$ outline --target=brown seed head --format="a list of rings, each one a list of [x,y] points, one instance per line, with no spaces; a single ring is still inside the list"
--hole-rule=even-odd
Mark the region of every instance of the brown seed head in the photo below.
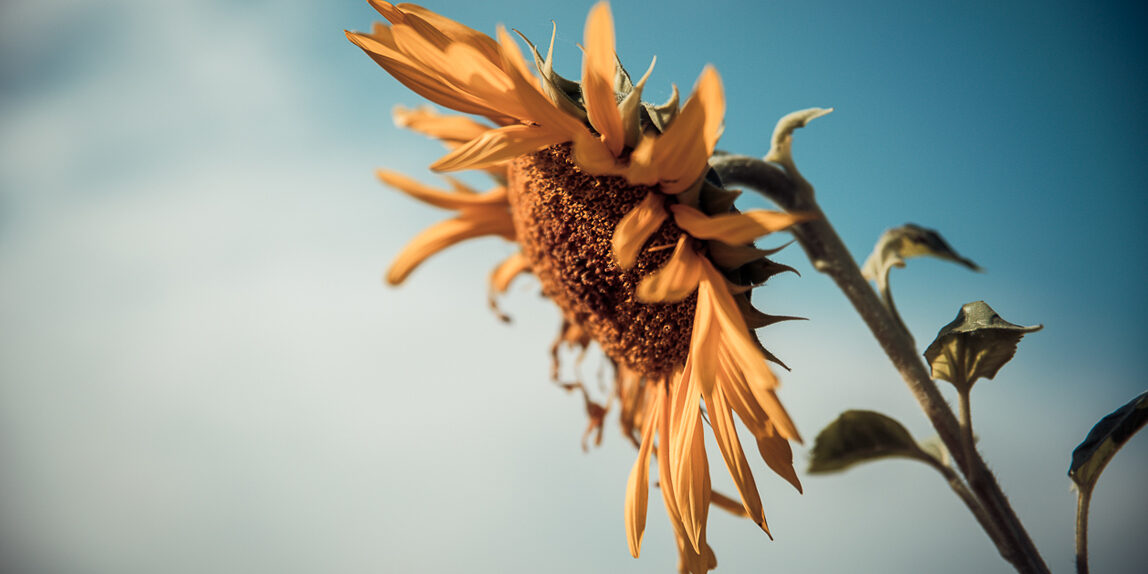
[[[546,295],[561,308],[566,318],[586,329],[614,361],[651,378],[666,376],[684,364],[688,351],[697,294],[675,304],[655,304],[640,302],[634,295],[640,281],[668,261],[673,249],[643,251],[633,268],[624,271],[616,265],[612,251],[612,237],[621,218],[655,188],[628,184],[623,178],[590,176],[578,168],[572,160],[570,144],[561,144],[515,159],[509,173],[510,202],[519,243]],[[682,232],[669,218],[650,238],[648,246],[673,246]]]

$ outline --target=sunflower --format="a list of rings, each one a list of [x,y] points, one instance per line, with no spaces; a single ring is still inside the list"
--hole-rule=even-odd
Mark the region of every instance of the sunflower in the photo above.
[[[638,447],[638,456],[628,478],[624,518],[630,552],[638,557],[647,515],[650,456],[657,458],[658,483],[678,543],[681,572],[704,573],[717,565],[705,536],[710,504],[749,517],[768,534],[762,503],[735,425],[735,415],[749,429],[766,464],[800,491],[789,442],[801,438],[777,396],[778,381],[766,361],[778,361],[762,347],[752,330],[788,318],[768,315],[750,305],[751,289],[787,267],[768,260],[773,251],[755,248],[754,240],[802,221],[805,216],[765,210],[737,211],[732,204],[739,193],[724,189],[708,163],[723,129],[724,95],[718,72],[705,67],[690,97],[680,106],[677,88],[662,106],[642,102],[641,94],[654,65],[635,83],[615,55],[613,18],[606,1],[592,7],[585,28],[581,83],[553,72],[553,35],[545,57],[527,39],[537,77],[509,32],[499,26],[496,40],[421,7],[370,0],[388,23],[376,23],[370,33],[346,33],[349,39],[404,85],[432,102],[457,111],[486,118],[489,125],[464,116],[442,115],[428,108],[396,108],[396,123],[442,140],[451,151],[430,166],[433,171],[485,170],[499,185],[482,193],[448,176],[449,189],[433,188],[389,170],[377,174],[384,182],[424,202],[457,213],[421,233],[398,254],[385,279],[397,285],[428,257],[460,241],[481,236],[499,236],[516,243],[520,250],[498,266],[490,276],[491,305],[519,274],[533,273],[565,318],[554,352],[564,343],[584,349],[595,341],[615,366],[615,389],[623,430]],[[741,502],[712,491],[705,447],[703,409]],[[593,430],[600,432],[606,409],[586,399]]]

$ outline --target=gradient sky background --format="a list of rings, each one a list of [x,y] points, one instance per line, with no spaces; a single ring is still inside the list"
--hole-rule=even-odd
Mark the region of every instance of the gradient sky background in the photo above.
[[[504,304],[515,324],[501,325],[485,307],[486,272],[512,250],[498,239],[472,242],[433,259],[396,290],[379,281],[390,258],[418,231],[445,216],[377,184],[372,170],[387,166],[433,182],[425,166],[443,153],[438,144],[392,126],[390,109],[421,102],[345,40],[342,29],[366,30],[378,16],[365,2],[11,1],[0,6],[0,558],[9,571],[32,574],[471,572],[673,572],[676,560],[671,531],[655,492],[641,560],[629,558],[621,515],[625,484],[635,453],[611,419],[604,446],[585,455],[578,446],[584,422],[581,399],[549,384],[547,348],[560,320],[531,279],[518,281]],[[884,228],[911,222],[939,229],[956,249],[988,270],[981,275],[936,260],[915,260],[891,278],[899,306],[922,349],[964,303],[983,298],[1012,323],[1046,325],[1023,341],[1016,360],[974,391],[974,421],[985,455],[1054,572],[1071,572],[1074,499],[1066,473],[1070,453],[1098,419],[1144,390],[1146,214],[1148,119],[1144,7],[1120,2],[665,2],[655,6],[614,2],[620,57],[635,71],[659,57],[646,97],[662,102],[674,82],[687,91],[706,62],[721,71],[728,104],[722,149],[764,155],[775,120],[794,109],[833,105],[838,111],[797,133],[796,159],[849,248],[862,260]],[[723,572],[1006,572],[1008,567],[935,472],[911,461],[886,461],[824,478],[804,474],[811,439],[842,410],[869,407],[897,417],[921,440],[933,434],[897,375],[832,283],[791,248],[777,257],[803,273],[776,277],[756,298],[771,312],[809,317],[761,331],[765,344],[792,367],[781,394],[808,443],[797,450],[805,495],[755,465],[775,542],[745,522],[713,511],[709,533]],[[1093,501],[1093,571],[1129,573],[1148,560],[1147,439],[1139,435],[1109,465]],[[543,42],[558,21],[558,71],[576,77],[587,2],[505,2],[433,2],[427,6],[490,34],[499,21]],[[712,458],[715,488],[732,491],[724,469]],[[581,375],[593,382],[599,362],[591,358]]]

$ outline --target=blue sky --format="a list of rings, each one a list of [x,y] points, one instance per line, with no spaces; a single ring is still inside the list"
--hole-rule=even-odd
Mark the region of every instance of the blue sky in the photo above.
[[[501,325],[485,308],[485,275],[511,248],[495,239],[464,245],[429,262],[397,290],[381,285],[381,272],[409,237],[444,216],[378,185],[372,171],[382,166],[433,182],[425,166],[442,154],[439,145],[393,127],[390,108],[420,102],[343,38],[343,29],[367,29],[378,16],[365,2],[14,1],[0,7],[0,464],[0,554],[26,572],[62,574],[157,572],[668,572],[676,561],[671,534],[655,497],[641,560],[629,559],[620,513],[634,451],[611,423],[602,449],[581,453],[582,401],[549,385],[547,350],[559,319],[529,279],[518,282],[504,303],[515,324]],[[974,420],[982,449],[1054,572],[1071,571],[1073,500],[1066,473],[1070,453],[1094,422],[1146,388],[1139,362],[1148,322],[1146,212],[1148,121],[1143,6],[1114,2],[663,3],[614,2],[619,54],[637,71],[658,55],[646,95],[662,101],[674,82],[687,91],[708,62],[721,72],[728,102],[722,149],[762,156],[776,118],[796,109],[830,105],[837,110],[797,134],[796,159],[849,248],[862,260],[885,228],[911,222],[939,229],[957,250],[987,269],[980,275],[936,260],[915,260],[891,277],[898,305],[922,349],[964,303],[982,298],[1013,323],[1046,325],[1021,343],[1016,360],[974,391]],[[751,525],[714,512],[710,535],[723,571],[1008,571],[985,537],[935,473],[912,462],[888,461],[825,478],[803,474],[809,445],[797,449],[805,495],[756,467],[775,541],[769,542]],[[846,408],[870,408],[895,416],[922,440],[932,433],[898,377],[840,294],[792,248],[777,257],[802,273],[777,277],[756,297],[771,312],[809,317],[761,331],[767,346],[792,367],[781,395],[807,439]],[[1137,436],[1106,470],[1093,504],[1094,571],[1129,571],[1148,558],[1142,480],[1148,473],[1148,442]],[[541,42],[558,22],[558,71],[577,77],[583,24],[591,2],[451,2],[427,6],[485,32],[502,22]],[[581,375],[593,381],[599,363],[591,358]]]

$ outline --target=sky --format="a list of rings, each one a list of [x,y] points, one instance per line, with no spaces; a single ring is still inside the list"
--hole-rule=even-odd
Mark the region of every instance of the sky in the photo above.
[[[428,261],[399,289],[381,284],[388,262],[414,234],[446,216],[378,184],[372,172],[387,167],[433,183],[426,166],[444,153],[437,143],[394,127],[389,110],[422,103],[344,38],[343,29],[366,30],[380,17],[364,2],[11,0],[0,7],[0,562],[20,574],[474,572],[672,572],[676,561],[672,532],[654,494],[641,560],[629,558],[622,519],[625,484],[636,453],[610,418],[603,446],[582,452],[583,401],[550,383],[548,350],[560,317],[532,279],[519,279],[502,305],[515,321],[501,324],[486,307],[486,273],[513,249],[497,238],[469,242]],[[657,55],[646,98],[662,102],[674,83],[687,92],[706,63],[721,72],[727,103],[722,150],[764,156],[775,120],[796,108],[835,107],[796,136],[796,160],[849,249],[862,261],[884,229],[910,222],[937,229],[984,273],[929,259],[892,271],[893,294],[921,350],[967,301],[985,300],[1011,323],[1046,326],[1023,340],[1014,361],[973,390],[973,420],[982,451],[1053,572],[1071,572],[1075,499],[1066,476],[1070,453],[1097,420],[1146,389],[1140,363],[1148,320],[1146,203],[1148,123],[1143,6],[1118,2],[667,2],[657,5],[613,2],[621,61],[639,72]],[[882,461],[824,477],[805,473],[812,437],[843,410],[863,408],[894,416],[922,441],[933,435],[927,421],[844,297],[793,247],[775,257],[801,272],[776,277],[754,296],[771,313],[808,317],[759,331],[767,347],[790,366],[780,395],[807,441],[795,451],[804,494],[754,465],[774,541],[743,520],[711,512],[709,536],[721,571],[1006,572],[1009,568],[936,472],[910,460]],[[1147,559],[1148,505],[1141,486],[1148,471],[1148,439],[1138,435],[1113,459],[1092,499],[1092,569],[1130,573]],[[504,2],[428,2],[427,7],[491,34],[501,22],[542,43],[556,21],[558,72],[577,78],[587,2]],[[594,352],[580,370],[567,363],[563,376],[597,381],[601,362]],[[714,488],[733,489],[713,456]],[[741,208],[769,207],[765,200],[746,193]]]

